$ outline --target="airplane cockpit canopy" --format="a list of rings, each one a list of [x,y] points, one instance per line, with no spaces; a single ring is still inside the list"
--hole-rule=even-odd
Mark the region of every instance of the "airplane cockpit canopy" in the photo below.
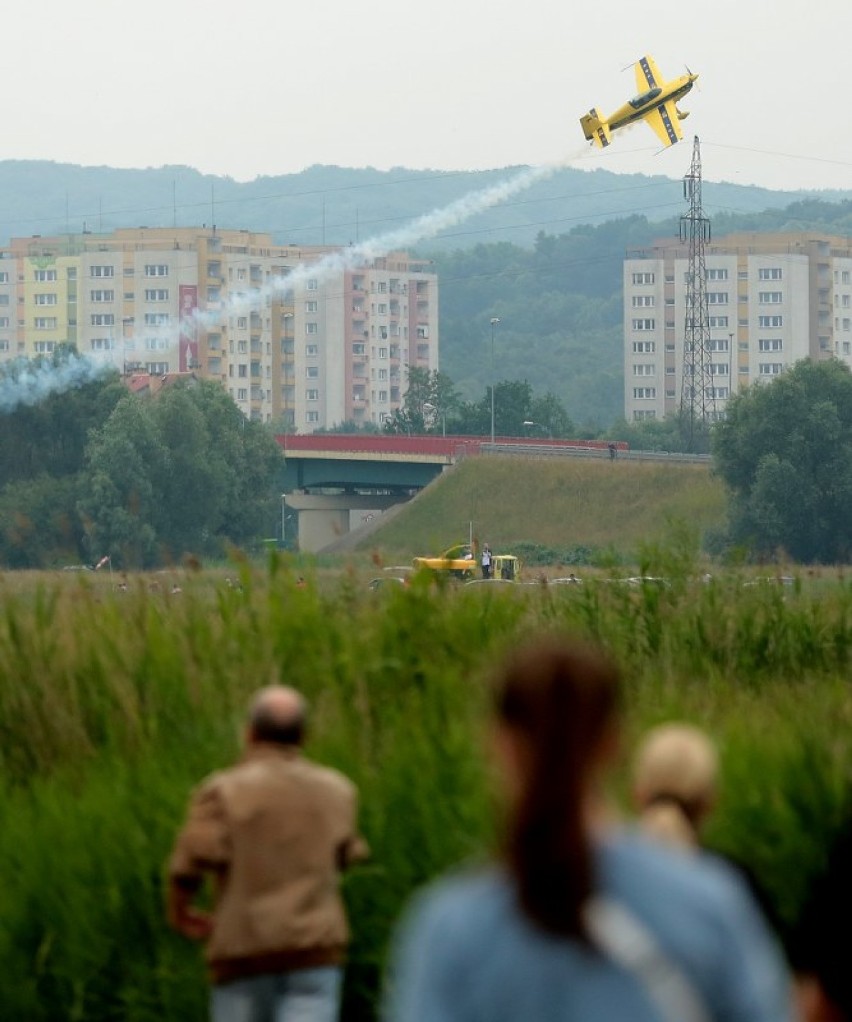
[[[662,87],[654,87],[646,92],[638,95],[629,101],[629,105],[636,109],[643,107],[658,97],[662,91]]]

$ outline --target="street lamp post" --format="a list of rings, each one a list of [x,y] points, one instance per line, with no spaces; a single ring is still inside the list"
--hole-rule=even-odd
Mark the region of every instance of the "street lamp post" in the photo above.
[[[492,317],[490,321],[491,325],[491,444],[494,445],[495,441],[495,362],[494,358],[495,352],[494,344],[495,334],[495,330],[500,321],[498,317]]]

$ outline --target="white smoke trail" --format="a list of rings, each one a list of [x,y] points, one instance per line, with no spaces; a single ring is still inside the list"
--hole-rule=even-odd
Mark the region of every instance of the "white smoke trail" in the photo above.
[[[505,201],[536,183],[547,179],[573,160],[576,156],[564,160],[525,169],[514,176],[485,188],[468,194],[443,207],[421,216],[404,226],[328,254],[315,262],[299,264],[285,275],[274,278],[262,287],[233,297],[227,302],[224,310],[208,311],[198,310],[193,318],[203,328],[218,325],[222,316],[257,306],[271,296],[306,284],[308,280],[322,282],[336,277],[343,272],[357,269],[390,252],[407,248],[416,242],[431,238]]]
[[[308,280],[327,281],[346,271],[357,269],[390,252],[407,248],[416,242],[431,238],[505,201],[536,183],[545,180],[578,157],[579,153],[561,161],[525,169],[514,176],[475,192],[471,192],[446,206],[419,217],[407,225],[329,254],[312,263],[297,265],[285,275],[274,278],[263,287],[230,298],[223,310],[197,310],[190,321],[180,324],[179,331],[196,324],[205,328],[218,327],[223,316],[260,305],[271,296],[306,284]],[[7,366],[0,378],[0,415],[21,406],[31,406],[51,395],[82,386],[115,369],[110,363],[78,355],[58,364],[21,361]],[[173,344],[177,343],[179,332],[167,330]]]
[[[80,356],[72,356],[59,364],[30,362],[26,360],[18,360],[3,367],[3,373],[0,377],[0,414],[9,413],[22,406],[33,406],[53,394],[64,392],[94,381],[109,371],[116,371],[112,365]]]

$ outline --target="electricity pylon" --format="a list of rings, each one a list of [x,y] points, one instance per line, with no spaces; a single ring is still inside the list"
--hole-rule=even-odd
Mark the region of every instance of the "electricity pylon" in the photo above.
[[[715,417],[714,381],[711,373],[709,325],[705,256],[705,243],[710,240],[710,220],[703,214],[701,196],[701,162],[699,137],[695,136],[690,172],[684,177],[684,197],[689,201],[689,213],[680,219],[680,242],[689,245],[688,267],[686,277],[686,305],[684,331],[680,407],[681,430],[687,450],[694,450],[697,434],[706,434],[709,424]]]

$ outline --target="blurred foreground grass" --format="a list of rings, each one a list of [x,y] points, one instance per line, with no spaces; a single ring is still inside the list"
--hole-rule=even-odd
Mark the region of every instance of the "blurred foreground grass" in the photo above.
[[[675,716],[707,726],[721,743],[725,785],[710,839],[755,869],[785,922],[794,918],[829,834],[846,811],[852,731],[848,673],[852,651],[852,589],[841,579],[802,585],[745,587],[737,576],[699,583],[673,554],[670,588],[612,585],[442,588],[417,579],[412,586],[369,592],[357,571],[312,576],[302,589],[292,563],[275,557],[264,570],[241,564],[226,572],[128,579],[126,591],[106,576],[6,576],[0,588],[0,876],[0,1003],[3,1018],[184,1021],[205,1018],[206,989],[199,951],[167,931],[162,918],[162,869],[190,789],[204,774],[233,760],[248,694],[277,677],[302,689],[312,702],[310,754],[349,773],[362,791],[362,824],[375,858],[345,881],[354,934],[344,1018],[372,1019],[389,931],[411,889],[448,865],[489,848],[492,801],[483,751],[486,673],[505,647],[542,628],[566,629],[600,640],[622,664],[627,681],[625,750],[646,726]]]

